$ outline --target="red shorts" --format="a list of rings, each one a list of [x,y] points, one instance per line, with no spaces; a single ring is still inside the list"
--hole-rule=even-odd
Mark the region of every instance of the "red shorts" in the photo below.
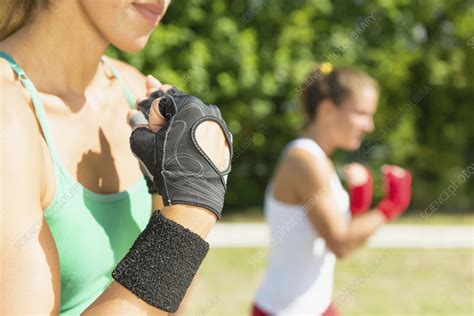
[[[327,309],[326,310],[321,316],[340,316],[342,315],[332,302],[331,302]],[[262,310],[254,304],[252,311],[252,316],[269,316],[272,315]]]

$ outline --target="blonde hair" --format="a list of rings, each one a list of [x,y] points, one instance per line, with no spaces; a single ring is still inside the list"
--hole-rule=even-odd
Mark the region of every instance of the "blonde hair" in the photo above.
[[[34,13],[38,7],[43,7],[48,8],[50,4],[51,0],[0,0],[0,40],[3,40],[18,30],[25,25],[30,22]]]

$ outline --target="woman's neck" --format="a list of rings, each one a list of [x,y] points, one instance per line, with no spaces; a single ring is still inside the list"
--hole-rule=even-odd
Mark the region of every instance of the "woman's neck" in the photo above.
[[[70,4],[68,10],[62,8],[60,2],[51,9],[42,11],[31,23],[25,26],[0,43],[0,49],[12,55],[32,80],[39,91],[61,97],[70,96],[83,96],[87,88],[96,77],[100,63],[100,58],[109,43],[92,23],[85,14],[78,13],[83,11],[79,3],[76,12],[70,9]]]
[[[330,157],[334,151],[336,149],[327,132],[318,125],[314,124],[302,130],[301,136],[312,139],[313,140],[319,145],[326,155],[328,157]]]

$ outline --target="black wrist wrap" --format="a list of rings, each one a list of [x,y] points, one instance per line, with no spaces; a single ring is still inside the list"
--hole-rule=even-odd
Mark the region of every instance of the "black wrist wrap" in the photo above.
[[[149,304],[164,311],[171,312],[177,311],[186,292],[209,249],[209,244],[197,234],[177,223],[162,216],[159,211],[155,211],[145,229],[138,237],[129,251],[112,272],[112,277],[118,282],[137,296]]]

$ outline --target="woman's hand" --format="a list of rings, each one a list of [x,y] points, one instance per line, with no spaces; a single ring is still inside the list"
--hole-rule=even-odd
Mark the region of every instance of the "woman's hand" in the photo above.
[[[109,296],[106,303],[125,298],[127,304],[136,303],[136,299],[129,296],[125,288],[149,304],[163,311],[176,312],[194,276],[207,253],[209,246],[204,239],[222,211],[226,186],[232,155],[232,138],[217,106],[204,104],[199,98],[171,88],[166,91],[158,90],[151,93],[149,98],[139,102],[139,109],[130,118],[130,122],[134,129],[130,138],[130,145],[133,153],[139,160],[158,191],[163,197],[165,207],[153,213],[147,227],[138,237],[129,251],[113,271],[112,276],[122,287],[114,283],[108,290]],[[153,123],[157,123],[157,129],[152,129]],[[154,116],[156,121],[152,122]]]
[[[217,106],[204,104],[199,98],[179,91],[175,87],[166,91],[160,90],[151,93],[149,98],[140,102],[140,111],[132,116],[132,124],[136,125],[131,137],[130,142],[132,151],[145,167],[146,174],[152,179],[155,187],[162,196],[165,205],[184,204],[201,207],[212,212],[219,218],[222,210],[226,188],[227,175],[230,171],[230,164],[232,152],[232,138]],[[145,124],[138,124],[140,121]]]
[[[372,202],[373,188],[373,182],[371,172],[367,168],[360,164],[356,163],[352,163],[344,166],[344,172],[347,185],[349,190],[350,198],[350,208],[352,216],[356,216],[366,212],[369,208]]]
[[[128,117],[128,121],[130,121],[130,118],[139,111],[145,112],[149,112],[149,116],[147,124],[142,125],[148,125],[149,128],[155,132],[156,132],[167,122],[163,115],[159,112],[157,104],[152,105],[151,95],[154,93],[164,93],[173,87],[167,84],[163,84],[157,79],[153,75],[148,75],[145,82],[147,91],[146,93],[146,97],[137,99],[136,104],[136,109],[129,110]],[[132,127],[136,128],[139,126],[134,126]],[[159,99],[157,102],[159,103]]]
[[[376,207],[383,213],[387,220],[390,220],[399,216],[406,211],[410,203],[411,197],[411,184],[412,178],[410,172],[402,168],[395,165],[386,165],[382,167],[382,172],[383,176],[385,197]]]
[[[157,104],[153,106],[150,98],[153,93],[163,93],[169,90],[172,86],[167,84],[163,84],[152,75],[148,75],[145,82],[147,91],[146,93],[146,97],[137,99],[136,104],[136,109],[129,110],[127,120],[134,129],[142,126],[150,128],[152,131],[156,132],[167,122],[163,115],[159,112]],[[146,173],[142,164],[140,164],[143,173],[147,184],[149,194],[156,194],[157,190],[154,186],[152,181]],[[140,111],[147,113],[148,121],[139,116],[136,122],[131,121],[132,117],[137,117],[138,112]]]

